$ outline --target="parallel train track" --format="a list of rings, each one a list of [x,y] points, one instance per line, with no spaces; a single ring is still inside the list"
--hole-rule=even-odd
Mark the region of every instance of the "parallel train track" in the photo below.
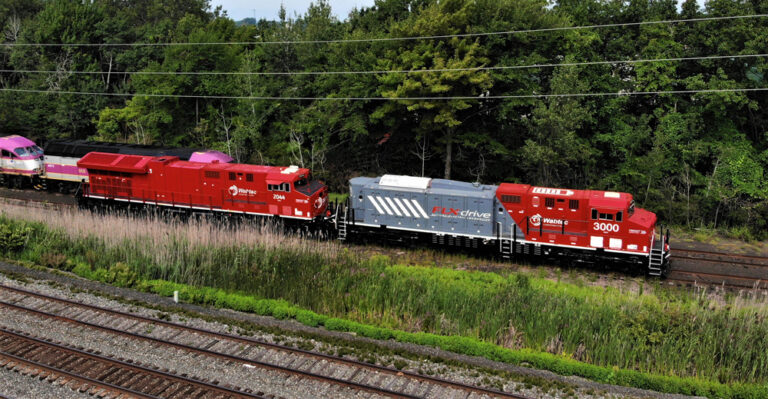
[[[236,398],[263,398],[261,396],[174,374],[138,364],[103,356],[81,349],[42,339],[0,327],[0,366],[8,368],[25,368],[27,372],[41,379],[52,380],[80,391],[99,396],[105,396],[110,393],[129,397],[144,398],[176,398],[199,397]]]
[[[752,255],[745,255],[717,252],[673,246],[670,272],[668,278],[669,282],[681,285],[723,286],[732,289],[768,289],[768,256]],[[0,196],[5,197],[24,205],[39,206],[41,202],[47,205],[68,207],[76,205],[74,199],[70,196],[65,196],[31,191],[0,189]]]
[[[668,276],[669,280],[686,285],[696,284],[701,285],[713,285],[726,287],[732,289],[768,289],[768,257],[757,255],[748,255],[716,252],[696,249],[680,248],[672,247],[672,267]]]
[[[347,388],[380,396],[401,398],[442,397],[490,398],[509,398],[524,399],[524,397],[506,392],[474,386],[329,355],[290,347],[259,340],[192,327],[171,322],[103,308],[7,286],[0,286],[0,307],[89,328],[112,334],[197,353],[256,368],[266,369],[291,375],[295,378],[316,380],[329,385]],[[235,390],[228,397],[254,397],[252,393]],[[4,332],[0,331],[0,357],[5,355]],[[82,384],[97,384],[89,380]],[[132,390],[136,387],[124,387]]]

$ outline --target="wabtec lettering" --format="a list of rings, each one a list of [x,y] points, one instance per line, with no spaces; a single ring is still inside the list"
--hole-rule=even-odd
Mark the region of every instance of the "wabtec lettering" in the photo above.
[[[457,216],[467,218],[475,218],[490,219],[491,213],[482,213],[478,211],[470,210],[464,210],[452,208],[448,208],[436,206],[432,210],[432,214],[437,214],[449,216]]]

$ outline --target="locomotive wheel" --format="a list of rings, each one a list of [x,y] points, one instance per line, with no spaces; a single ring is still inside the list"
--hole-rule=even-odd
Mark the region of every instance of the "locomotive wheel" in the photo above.
[[[62,194],[68,194],[70,191],[67,184],[68,183],[60,182],[58,183],[57,184],[57,191]]]

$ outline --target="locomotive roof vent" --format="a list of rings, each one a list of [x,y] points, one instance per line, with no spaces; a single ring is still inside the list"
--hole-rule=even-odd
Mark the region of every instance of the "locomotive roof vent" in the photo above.
[[[296,173],[299,169],[299,167],[295,165],[292,165],[288,167],[281,171],[282,174],[289,174]]]
[[[421,189],[423,190],[429,188],[432,178],[397,175],[383,175],[379,181],[379,185],[403,188]]]

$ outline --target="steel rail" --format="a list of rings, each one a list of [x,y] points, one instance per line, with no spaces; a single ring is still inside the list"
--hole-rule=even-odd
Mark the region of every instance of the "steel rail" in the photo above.
[[[679,259],[697,260],[713,262],[720,262],[732,264],[738,264],[762,267],[768,267],[768,256],[752,255],[719,252],[700,250],[673,248],[671,257]],[[703,256],[701,257],[693,256],[690,254],[698,254]],[[730,259],[718,259],[720,258],[732,258]],[[759,263],[749,262],[751,260]]]
[[[232,334],[218,332],[202,328],[188,326],[168,321],[124,312],[81,303],[67,299],[55,297],[19,288],[4,285],[0,285],[0,289],[10,290],[22,294],[32,296],[46,300],[57,302],[105,313],[182,330],[219,339],[224,338],[228,340],[306,356],[310,356],[319,359],[394,375],[405,376],[414,379],[465,391],[515,399],[530,399],[524,396],[487,388],[477,387],[439,378],[391,368],[312,351],[296,348]],[[154,340],[154,338],[138,335],[140,337]],[[97,328],[109,329],[109,327],[95,326]],[[45,313],[31,308],[30,311]],[[52,317],[64,317],[57,315],[52,315]],[[253,361],[248,359],[242,359],[249,362]],[[7,304],[0,301],[0,305]],[[79,323],[88,323],[86,322],[75,321]],[[118,333],[125,333],[123,330]]]
[[[325,382],[330,382],[338,385],[351,387],[370,392],[398,398],[417,398],[417,397],[403,394],[393,391],[367,385],[325,376],[318,374],[292,369],[285,367],[210,350],[193,346],[177,343],[170,341],[146,336],[71,318],[2,301],[0,301],[0,306],[37,314],[41,316],[55,319],[69,323],[84,326],[135,339],[153,342],[161,345],[168,346],[230,361],[234,361],[261,368],[274,370],[295,375],[301,375],[305,377],[316,379]]]
[[[251,398],[264,399],[260,396],[224,387],[191,378],[179,376],[171,373],[144,367],[124,361],[106,357],[82,350],[31,336],[20,334],[0,327],[0,336],[4,336],[16,341],[25,341],[44,349],[58,351],[104,364],[123,369],[127,369],[141,374],[154,376],[161,379],[173,381],[181,384],[193,386],[237,398]],[[72,374],[75,379],[90,379],[89,383],[93,383],[101,385],[106,383],[84,376],[80,376],[71,371],[58,370]],[[3,356],[20,358],[17,360],[29,363],[35,362],[4,350],[0,352]],[[137,394],[142,397],[154,398],[154,396],[136,391],[129,394]],[[34,349],[28,349],[24,354],[37,353]],[[129,388],[122,387],[121,390],[133,391]],[[111,388],[119,388],[119,386],[107,386]],[[47,368],[53,368],[50,364]]]
[[[683,279],[672,277],[668,279],[671,281],[676,281],[688,283],[695,283],[709,285],[726,286],[739,289],[764,289],[768,288],[768,279],[720,274],[703,272],[679,271],[671,271],[670,274],[678,274],[692,277],[692,279]],[[723,280],[720,283],[701,281],[696,280],[696,277],[710,277]],[[733,281],[736,280],[740,280],[746,283],[752,282],[752,285],[745,285],[735,284],[726,281]],[[764,287],[760,287],[761,283],[765,285]]]
[[[37,362],[0,351],[0,358],[10,359],[11,361],[28,366],[28,367],[46,371],[54,375],[64,376],[73,380],[78,380],[85,383],[91,384],[105,390],[128,394],[138,398],[151,399],[161,399],[160,397],[149,395],[143,393],[119,386],[76,374],[59,368]],[[8,399],[4,396],[0,396],[0,399]]]
[[[61,298],[54,297],[18,288],[0,285],[0,289],[4,289],[27,295],[88,309],[103,313],[114,315],[182,330],[219,339],[223,338],[231,341],[264,347],[290,353],[298,354],[332,362],[366,369],[401,377],[406,377],[455,389],[494,396],[518,399],[526,399],[523,396],[487,388],[477,387],[429,376],[425,376],[411,372],[393,369],[386,367],[325,354],[286,346],[240,336],[187,326],[167,321],[89,305]],[[4,306],[32,312],[48,317],[57,318],[79,324],[108,331],[116,334],[127,335],[135,338],[149,340],[178,347],[182,349],[199,352],[209,355],[271,368],[276,368],[293,373],[295,371],[281,366],[256,361],[249,359],[167,341],[114,329],[42,311],[0,301],[0,306]],[[392,396],[410,397],[408,395],[392,391],[384,392],[379,388],[373,387],[376,393],[382,393]],[[356,388],[367,390],[371,386],[336,379],[338,383],[345,385],[357,384]],[[320,376],[324,381],[331,377]]]

